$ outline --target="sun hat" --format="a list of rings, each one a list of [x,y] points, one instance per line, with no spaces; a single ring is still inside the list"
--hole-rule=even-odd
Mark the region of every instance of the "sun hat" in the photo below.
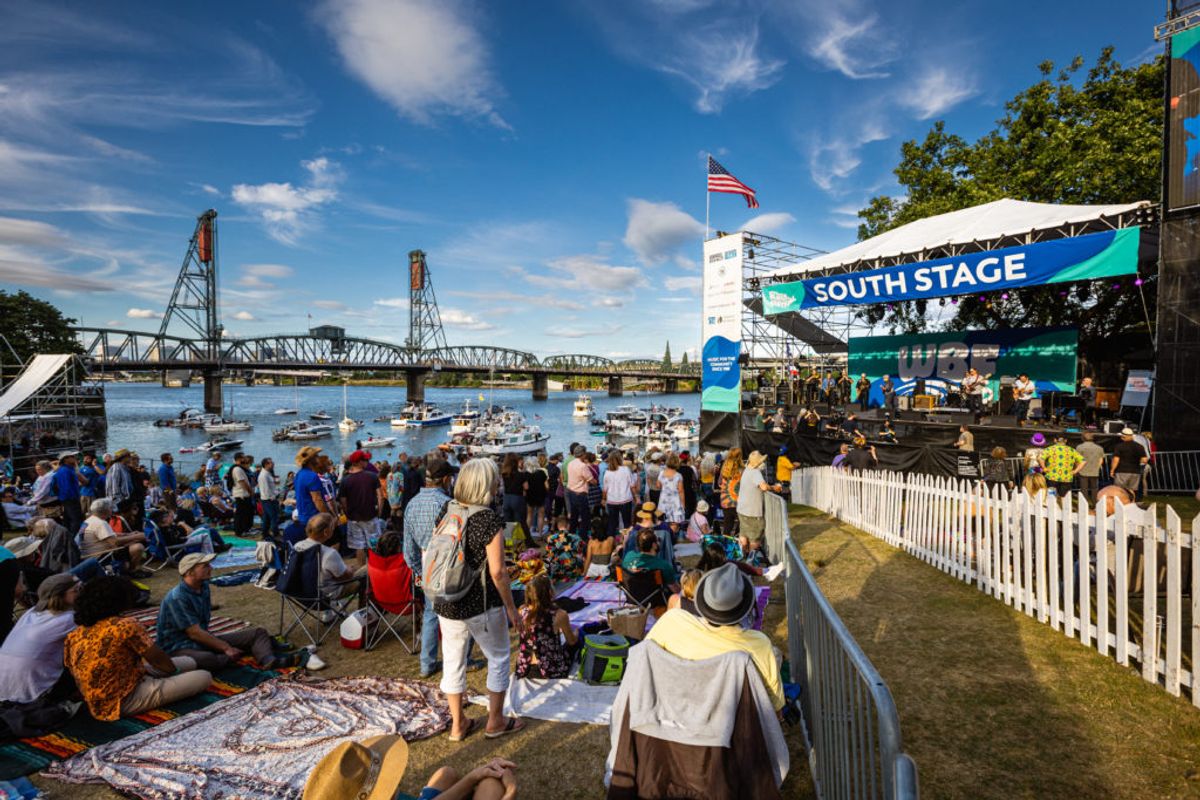
[[[64,594],[80,582],[77,577],[69,573],[61,573],[46,577],[38,587],[38,601],[32,610],[45,612],[51,600]]]
[[[639,518],[653,519],[656,512],[656,504],[652,502],[648,501],[642,504],[637,514]]]
[[[358,800],[392,800],[406,771],[409,747],[400,735],[386,735],[364,739],[360,742],[347,741],[340,744],[327,753],[310,773],[304,787],[303,800],[332,800],[336,798],[354,798]]]
[[[1031,438],[1030,443],[1035,446],[1041,446],[1046,443],[1046,439],[1042,433],[1039,432],[1034,434]]]
[[[201,564],[210,562],[216,558],[215,553],[192,553],[184,556],[179,562],[178,569],[181,576],[185,575],[193,568]]]
[[[352,464],[362,461],[370,462],[371,458],[371,452],[360,449],[352,452],[347,461]]]
[[[1127,427],[1121,430],[1120,435],[1123,437],[1130,437],[1134,436],[1134,431]]]
[[[655,451],[651,456],[651,460],[655,461],[659,461],[663,460],[664,456],[663,451]]]
[[[706,573],[697,584],[695,592],[695,601],[698,613],[705,620],[715,625],[735,625],[747,615],[755,602],[753,586],[749,578],[743,574],[732,561]]]
[[[127,448],[121,448],[116,451],[113,455],[113,460],[119,460],[132,454]]]
[[[19,559],[29,555],[37,551],[42,545],[44,540],[35,536],[27,535],[15,537],[4,544],[4,547],[10,551],[15,558]]]
[[[763,464],[766,460],[766,455],[756,450],[750,453],[746,463],[747,468],[754,469]]]
[[[703,500],[699,500],[696,506],[696,510],[702,514],[706,514],[709,510],[709,504]]]
[[[302,467],[306,462],[314,456],[324,451],[322,448],[314,446],[303,446],[298,452],[295,458],[295,462],[297,465]]]

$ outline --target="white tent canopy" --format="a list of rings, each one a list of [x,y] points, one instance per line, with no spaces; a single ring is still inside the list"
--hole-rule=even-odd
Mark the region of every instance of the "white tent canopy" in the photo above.
[[[0,417],[5,417],[28,400],[52,379],[73,356],[67,354],[50,354],[46,355],[37,355],[14,381],[0,395]]]
[[[793,275],[878,259],[923,252],[943,247],[1023,234],[1031,231],[1087,222],[1103,217],[1120,214],[1150,206],[1148,201],[1118,205],[1061,205],[1002,199],[993,202],[915,221],[836,251],[776,270],[773,275]]]

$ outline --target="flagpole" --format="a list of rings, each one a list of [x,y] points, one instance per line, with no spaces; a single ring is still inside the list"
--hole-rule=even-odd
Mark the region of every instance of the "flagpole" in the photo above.
[[[706,221],[705,242],[709,238],[710,224],[710,210],[711,194],[708,190],[708,174],[710,167],[711,153],[706,153],[705,173],[706,175]]]

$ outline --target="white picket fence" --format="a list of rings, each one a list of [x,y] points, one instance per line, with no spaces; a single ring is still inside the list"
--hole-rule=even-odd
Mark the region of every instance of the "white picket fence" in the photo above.
[[[1079,493],[1064,497],[1036,496],[974,481],[884,472],[856,472],[816,466],[792,474],[792,501],[822,510],[966,582],[1127,667],[1140,667],[1143,678],[1178,696],[1186,692],[1200,708],[1200,684],[1195,675],[1200,652],[1200,515],[1191,521],[1189,533],[1172,507],[1166,508],[1166,526],[1158,524],[1156,507],[1116,506],[1111,516],[1102,502],[1094,511]]]

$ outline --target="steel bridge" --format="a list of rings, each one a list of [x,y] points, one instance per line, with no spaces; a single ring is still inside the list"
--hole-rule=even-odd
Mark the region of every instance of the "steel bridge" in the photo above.
[[[666,370],[659,361],[640,359],[618,361],[585,353],[540,357],[525,351],[487,345],[447,345],[424,253],[418,249],[409,253],[410,333],[404,345],[350,335],[337,326],[318,326],[306,332],[252,337],[227,337],[220,322],[217,289],[217,211],[209,210],[199,217],[159,332],[83,327],[73,328],[83,350],[82,359],[92,372],[199,372],[205,379],[205,407],[216,412],[221,408],[221,376],[267,371],[318,370],[325,372],[405,372],[409,401],[424,401],[424,380],[433,372],[523,374],[532,377],[534,399],[546,399],[550,375],[607,378],[610,395],[622,394],[624,379],[661,381],[666,392],[678,391],[680,380],[699,380],[699,365],[674,365]]]

